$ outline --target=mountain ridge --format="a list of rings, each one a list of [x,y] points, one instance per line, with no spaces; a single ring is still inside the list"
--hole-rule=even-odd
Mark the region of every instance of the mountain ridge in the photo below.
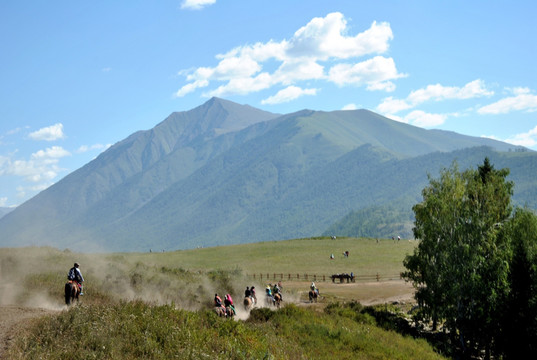
[[[142,251],[150,247],[179,248],[271,240],[318,235],[350,212],[370,207],[372,199],[385,203],[385,197],[400,194],[407,199],[416,199],[432,162],[419,158],[440,154],[444,166],[448,166],[457,151],[474,147],[479,154],[493,154],[521,148],[494,140],[467,136],[450,132],[426,130],[391,120],[366,110],[323,112],[304,109],[290,114],[275,114],[217,98],[213,98],[192,110],[173,113],[150,130],[138,131],[117,143],[93,160],[0,219],[0,231],[6,235],[0,246],[40,244],[89,250]],[[529,195],[535,192],[534,181],[517,173]],[[413,174],[405,174],[401,168],[406,160],[419,175],[419,182]],[[383,172],[391,174],[393,181],[381,181]],[[428,167],[414,168],[418,161],[424,161]],[[364,189],[354,189],[352,184],[359,184]],[[370,180],[362,175],[377,177]],[[398,168],[401,174],[393,173]]]

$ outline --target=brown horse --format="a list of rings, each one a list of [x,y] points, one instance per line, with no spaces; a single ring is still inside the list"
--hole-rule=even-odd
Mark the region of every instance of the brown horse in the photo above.
[[[226,309],[222,306],[215,306],[214,311],[215,309],[216,314],[220,317],[226,317],[227,315]]]
[[[274,304],[278,309],[281,305],[281,303],[282,299],[281,294],[277,293],[275,294],[274,295]]]
[[[250,311],[253,306],[253,300],[249,297],[248,296],[244,298],[243,304],[246,311]]]
[[[79,286],[77,282],[73,280],[69,280],[65,285],[64,290],[65,288],[65,301],[66,305],[70,305],[74,300],[78,301],[79,299],[80,290]]]

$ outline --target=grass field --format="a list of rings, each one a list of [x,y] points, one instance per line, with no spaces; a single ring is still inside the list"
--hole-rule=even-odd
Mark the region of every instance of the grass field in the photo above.
[[[335,240],[321,238],[270,242],[183,251],[109,254],[78,254],[70,251],[36,247],[0,249],[0,304],[51,308],[51,315],[29,324],[13,338],[17,339],[6,352],[12,359],[50,359],[77,358],[167,359],[172,358],[205,359],[418,359],[442,359],[425,340],[398,334],[389,322],[377,323],[377,317],[402,319],[407,316],[402,309],[384,305],[374,308],[361,305],[386,303],[394,299],[410,298],[413,289],[402,280],[384,280],[399,275],[405,255],[413,252],[416,242],[349,238]],[[282,273],[327,275],[340,272],[373,275],[379,274],[381,281],[348,283],[317,282],[323,296],[318,304],[306,303],[306,294],[310,280],[284,280],[284,307],[277,311],[265,308],[256,308],[250,313],[238,308],[238,318],[245,321],[228,321],[217,317],[212,308],[212,298],[215,292],[233,294],[236,304],[240,304],[245,286],[255,284],[262,295],[264,282],[251,276],[256,273]],[[79,262],[86,280],[85,294],[78,305],[65,311],[62,292],[68,270],[75,261]],[[349,258],[341,254],[349,250]],[[333,252],[335,259],[329,260]]]

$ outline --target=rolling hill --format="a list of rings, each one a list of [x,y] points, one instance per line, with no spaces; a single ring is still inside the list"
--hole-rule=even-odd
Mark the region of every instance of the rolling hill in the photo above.
[[[94,160],[64,178],[0,219],[0,246],[45,245],[88,251],[146,251],[150,249],[178,249],[316,236],[328,231],[350,236],[351,227],[364,229],[362,214],[387,209],[396,209],[397,215],[387,226],[372,226],[364,236],[384,236],[395,231],[409,237],[410,207],[420,199],[420,191],[427,183],[427,174],[436,175],[441,168],[449,166],[456,158],[461,168],[479,165],[487,155],[497,168],[510,167],[515,184],[515,202],[535,208],[537,185],[532,175],[537,167],[537,154],[502,142],[436,130],[427,130],[391,120],[366,110],[324,112],[307,110],[279,115],[213,97],[204,104],[189,111],[174,113],[150,130],[137,132],[117,143]]]

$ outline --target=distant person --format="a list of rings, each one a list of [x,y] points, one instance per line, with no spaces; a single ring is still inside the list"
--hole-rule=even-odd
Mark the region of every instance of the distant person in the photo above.
[[[334,259],[334,254],[333,253],[330,255],[330,259],[334,260],[332,259]]]
[[[224,304],[226,308],[230,309],[233,313],[233,315],[236,315],[236,311],[234,306],[233,301],[230,295],[231,294],[226,294],[224,298]],[[228,314],[231,315],[231,313]]]
[[[256,292],[255,291],[255,286],[253,286],[250,288],[251,296],[252,300],[253,298],[254,304],[257,304]]]
[[[251,291],[249,287],[247,285],[245,292],[245,297],[251,297]]]
[[[75,262],[73,267],[69,270],[68,276],[68,280],[72,281],[76,283],[79,289],[80,293],[80,295],[84,295],[83,292],[83,285],[84,279],[79,268],[79,263]]]
[[[401,239],[400,235],[399,237],[398,235],[397,240],[400,241]]]
[[[214,301],[214,305],[217,307],[221,307],[222,305],[222,301],[220,297],[219,297],[217,293],[215,293]]]

